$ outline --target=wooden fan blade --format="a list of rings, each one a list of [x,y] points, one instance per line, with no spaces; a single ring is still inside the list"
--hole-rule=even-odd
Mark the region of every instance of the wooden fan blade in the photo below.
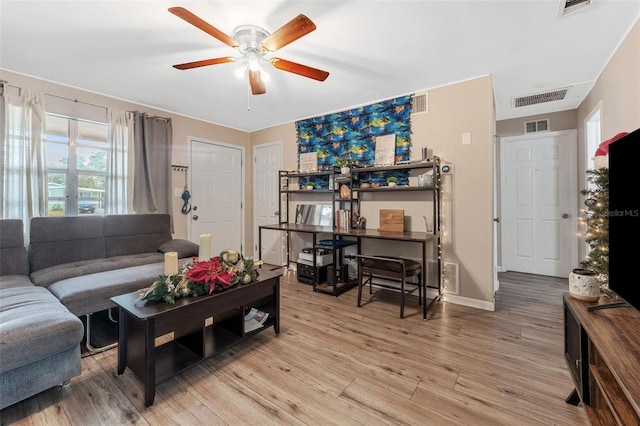
[[[173,65],[173,67],[177,69],[184,70],[200,67],[219,64],[231,62],[235,61],[235,58],[231,57],[219,57],[221,58],[216,58],[185,63],[181,64]]]
[[[253,71],[249,70],[248,74],[249,76],[249,80],[253,96],[254,95],[258,95],[266,93],[266,90],[264,82],[261,77],[260,71],[258,70]]]
[[[316,26],[309,18],[302,14],[300,14],[267,37],[261,44],[261,48],[264,50],[273,52],[283,47],[309,33],[315,30]]]
[[[324,81],[329,76],[329,72],[328,72],[315,68],[279,58],[271,58],[270,61],[273,66],[278,69],[296,74],[313,79],[320,81]]]
[[[238,47],[237,42],[231,37],[211,25],[189,11],[181,7],[173,7],[168,9],[168,11],[205,32],[224,43],[234,48]]]

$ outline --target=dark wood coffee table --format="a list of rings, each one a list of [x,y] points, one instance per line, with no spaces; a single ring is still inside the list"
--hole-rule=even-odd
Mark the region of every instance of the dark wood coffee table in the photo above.
[[[156,385],[238,343],[272,326],[277,335],[279,331],[280,271],[261,270],[259,280],[248,284],[241,284],[233,288],[214,295],[177,299],[175,304],[141,301],[135,304],[138,294],[134,292],[114,297],[111,299],[119,308],[118,374],[122,375],[127,367],[142,381],[145,391],[145,406],[153,405]],[[244,316],[253,307],[270,314],[263,327],[249,332],[244,331]],[[173,333],[173,339],[156,347],[155,338]]]

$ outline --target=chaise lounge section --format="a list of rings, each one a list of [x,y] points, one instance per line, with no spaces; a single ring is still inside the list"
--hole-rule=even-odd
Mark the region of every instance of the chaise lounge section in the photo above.
[[[52,387],[68,383],[71,378],[81,373],[81,355],[80,344],[83,334],[83,325],[79,318],[71,313],[57,298],[44,288],[36,286],[30,281],[28,260],[23,235],[23,221],[16,219],[0,220],[0,410],[13,404]]]

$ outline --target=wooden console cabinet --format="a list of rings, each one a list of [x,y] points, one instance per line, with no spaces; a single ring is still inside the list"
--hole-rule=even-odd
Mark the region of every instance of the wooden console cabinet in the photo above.
[[[591,425],[640,425],[640,312],[630,307],[622,307],[589,311],[590,303],[578,300],[564,293],[565,356],[575,384],[575,390],[567,397],[566,402],[576,405],[582,401]]]

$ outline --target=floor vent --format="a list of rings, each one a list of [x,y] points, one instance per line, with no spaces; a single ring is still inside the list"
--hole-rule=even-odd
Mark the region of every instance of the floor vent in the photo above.
[[[550,102],[564,99],[568,90],[569,89],[562,89],[553,91],[515,98],[514,107],[520,107],[527,106],[541,103]]]
[[[444,293],[448,294],[459,295],[459,264],[455,262],[448,262],[444,261],[443,264],[443,289]]]
[[[525,122],[524,127],[525,125],[525,133],[529,133],[542,132],[549,131],[549,119],[543,119],[545,120],[541,120]]]
[[[563,15],[567,15],[576,11],[584,9],[592,5],[593,0],[563,0],[564,5],[561,14]]]
[[[413,96],[411,106],[411,114],[428,113],[428,97],[426,92],[421,94],[417,94]]]

